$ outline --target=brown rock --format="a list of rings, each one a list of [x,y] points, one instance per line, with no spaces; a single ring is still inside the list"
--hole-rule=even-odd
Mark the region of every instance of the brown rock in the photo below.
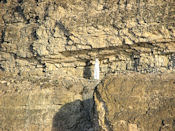
[[[119,73],[123,73],[127,74],[132,72],[147,73],[169,73],[175,71],[175,33],[174,18],[175,14],[174,1],[156,0],[143,1],[137,0],[67,0],[0,0],[0,130],[52,130],[71,131],[93,130],[92,121],[92,109],[93,101],[92,96],[94,88],[99,82],[93,80],[93,70],[95,57],[100,60],[100,78],[102,79],[108,74]],[[117,112],[136,109],[141,112],[145,112],[149,106],[157,112],[157,107],[162,106],[158,96],[161,94],[163,100],[172,92],[165,90],[146,95],[150,90],[146,91],[147,87],[138,74],[138,80],[134,81],[136,85],[143,84],[143,89],[139,87],[133,90],[133,97],[126,95],[130,88],[123,89],[121,101],[123,102],[122,106],[112,106],[108,107],[112,112],[119,111]],[[142,125],[140,125],[134,121],[128,121],[122,119],[113,124],[121,130],[140,130]],[[165,119],[159,130],[171,130],[172,119]],[[105,116],[106,110],[101,110],[101,115],[99,120],[104,129],[109,130],[105,120],[101,119]],[[125,87],[132,85],[133,78],[129,76]],[[99,110],[106,105],[99,100]],[[116,89],[111,88],[110,93],[117,93]],[[160,78],[160,80],[169,80],[169,77],[165,78]],[[148,79],[144,76],[142,77],[148,81],[153,78]],[[121,118],[126,117],[125,114],[121,114]],[[111,95],[110,101],[115,101]],[[163,86],[158,81],[157,85]],[[153,89],[158,87],[154,84]],[[146,115],[145,120],[150,117]],[[169,105],[164,107],[169,109]],[[147,125],[152,122],[149,120]],[[128,101],[129,97],[132,102]],[[119,114],[111,114],[116,116]],[[147,102],[150,102],[148,106]]]
[[[74,66],[64,66],[70,68],[71,72],[67,74],[64,67],[54,67],[55,65],[67,63],[68,60],[72,65],[76,65],[77,62],[82,62],[85,66],[86,60],[90,60],[90,63],[94,63],[95,57],[100,57],[101,64],[108,59],[110,60],[102,66],[109,67],[102,69],[102,75],[111,72],[118,72],[135,71],[144,73],[174,71],[174,51],[175,31],[173,23],[174,23],[174,2],[172,1],[138,1],[121,0],[117,2],[112,0],[106,2],[102,1],[78,1],[80,0],[72,1],[58,1],[54,0],[36,1],[21,1],[5,0],[0,2],[1,11],[0,16],[0,56],[4,56],[2,60],[0,58],[0,68],[5,71],[28,75],[40,75],[60,73],[66,75],[79,77],[83,78],[83,73],[76,73],[75,68],[78,68],[83,72],[84,68],[79,68],[81,65]],[[36,66],[42,66],[42,68],[35,69]],[[5,53],[9,55],[4,55]]]
[[[49,130],[63,131],[72,130],[90,130],[92,127],[91,117],[92,103],[93,105],[92,97],[94,88],[96,83],[92,81],[88,81],[84,79],[80,80],[69,78],[62,77],[57,79],[53,78],[52,79],[46,78],[37,78],[31,77],[23,78],[5,74],[1,72],[0,87],[0,129],[5,130],[28,130],[33,131],[44,130],[48,131]],[[7,81],[9,84],[7,87]]]
[[[168,74],[140,74],[134,73],[132,74],[120,74],[112,76],[107,77],[104,81],[102,81],[95,91],[94,97],[96,108],[97,118],[99,126],[99,130],[103,130],[108,131],[108,130],[119,131],[148,131],[163,130],[166,128],[172,131],[174,130],[175,106],[174,108],[175,102],[175,92],[174,87],[175,87],[174,83],[175,79],[174,77],[174,73]]]

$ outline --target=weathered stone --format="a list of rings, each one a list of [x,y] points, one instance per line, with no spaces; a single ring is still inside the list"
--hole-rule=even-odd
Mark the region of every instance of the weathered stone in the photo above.
[[[0,87],[1,87],[0,91],[0,127],[4,130],[29,130],[33,131],[44,130],[54,130],[58,131],[69,130],[89,130],[92,128],[91,115],[90,113],[92,109],[92,103],[93,91],[96,85],[96,82],[90,81],[84,80],[86,79],[79,80],[71,78],[64,78],[66,77],[56,79],[56,77],[51,79],[47,78],[37,78],[29,77],[25,78],[8,76],[9,79],[5,78],[8,77],[2,72],[0,82],[1,80]],[[6,84],[7,82],[11,83],[7,86]],[[10,80],[15,80],[15,83]]]
[[[175,112],[174,108],[175,102],[175,96],[174,83],[175,79],[174,77],[174,73],[166,74],[143,74],[133,73],[131,74],[121,74],[110,76],[108,76],[105,80],[101,82],[95,91],[94,97],[96,109],[98,123],[99,125],[99,130],[103,130],[108,131],[108,130],[119,131],[123,130],[124,131],[148,131],[162,130],[165,126],[165,122],[166,120],[167,130],[174,130],[174,123],[173,123],[175,116]]]
[[[7,64],[14,63],[20,59],[35,58],[32,61],[28,59],[29,65],[24,65],[26,74],[32,74],[33,70],[32,64],[34,61],[41,64],[48,65],[47,63],[53,60],[53,56],[58,61],[50,63],[54,65],[65,61],[69,61],[72,56],[75,60],[71,62],[76,65],[76,61],[85,61],[88,59],[94,61],[96,57],[100,57],[101,62],[108,57],[110,61],[116,64],[128,66],[126,69],[121,66],[109,68],[103,71],[102,74],[108,71],[113,72],[126,71],[124,70],[143,72],[166,72],[166,70],[174,71],[174,67],[171,62],[172,61],[171,56],[174,52],[174,24],[173,26],[174,20],[173,18],[174,14],[174,2],[170,1],[161,1],[157,2],[151,1],[148,2],[144,1],[106,1],[108,2],[100,1],[65,1],[67,2],[59,1],[36,1],[32,0],[29,4],[26,0],[20,3],[9,0],[5,3],[1,2],[0,6],[2,6],[0,15],[1,29],[0,33],[1,35],[1,48],[0,57],[4,52],[15,58],[12,62],[9,57],[4,57],[4,59],[1,63],[1,68],[7,71],[18,72],[25,72],[19,68],[16,68],[15,63],[8,67]],[[113,61],[113,57],[120,57],[122,53],[125,55],[125,61]],[[46,69],[44,73],[59,72],[56,68],[52,68],[52,71]],[[103,52],[106,50],[115,53],[110,55]],[[139,57],[137,63],[132,55],[136,55]],[[152,56],[150,63],[148,59],[143,56]],[[60,59],[62,55],[67,57]],[[47,56],[48,61],[44,61]],[[64,68],[59,68],[59,70],[64,70]],[[41,74],[40,69],[37,74]],[[74,54],[79,54],[79,57],[78,57]],[[50,68],[46,66],[42,68]],[[110,63],[106,63],[107,66]],[[129,65],[128,63],[134,63]],[[82,75],[78,77],[83,77]]]
[[[131,0],[62,0],[0,0],[0,130],[58,130],[65,131],[94,130],[92,125],[93,91],[98,82],[93,80],[93,70],[96,57],[100,62],[100,80],[105,79],[105,75],[123,73],[127,75],[132,72],[147,73],[170,73],[175,71],[175,27],[174,18],[175,14],[174,1],[172,0],[167,1],[161,0],[156,1],[152,0],[147,1]],[[122,119],[114,124],[121,130],[140,130],[139,125]],[[164,120],[159,130],[172,130],[168,125],[170,120]],[[135,92],[134,97],[130,99],[137,104],[137,95],[144,95],[144,91],[140,89]],[[156,98],[149,106],[156,108],[160,103]],[[129,105],[127,109],[132,110],[140,106]],[[129,103],[127,97],[121,99],[126,105]],[[100,122],[105,124],[105,120]]]

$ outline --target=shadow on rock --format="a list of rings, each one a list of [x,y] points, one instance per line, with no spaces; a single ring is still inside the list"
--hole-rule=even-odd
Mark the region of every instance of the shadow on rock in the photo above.
[[[90,60],[88,60],[87,59],[86,64],[83,71],[83,77],[86,79],[90,79],[91,77],[91,70],[90,66],[92,65],[90,62]]]
[[[73,102],[65,104],[65,105],[58,110],[60,111],[56,113],[53,119],[52,126],[52,131],[93,131],[92,113],[93,101],[92,99],[90,99],[83,101],[77,100]]]

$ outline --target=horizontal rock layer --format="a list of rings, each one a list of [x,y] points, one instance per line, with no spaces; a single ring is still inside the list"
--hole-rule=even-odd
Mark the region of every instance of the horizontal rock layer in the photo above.
[[[96,56],[100,59],[101,75],[102,77],[109,72],[118,72],[135,71],[144,73],[157,72],[174,71],[175,61],[174,53],[175,51],[175,12],[175,2],[170,0],[166,1],[162,0],[157,1],[125,0],[109,0],[105,1],[91,0],[82,1],[76,0],[57,1],[49,0],[31,0],[30,2],[26,0],[4,0],[0,2],[0,61],[0,69],[6,71],[24,75],[26,74],[39,75],[47,74],[68,75],[78,77],[84,77],[84,71],[88,65],[89,71],[93,73],[94,60]],[[86,64],[88,60],[90,64]]]
[[[96,110],[100,109],[102,115],[93,114],[93,91],[98,82],[93,80],[93,71],[95,58],[98,58],[100,62],[100,79],[105,82],[105,75],[116,74],[122,73],[123,74],[119,81],[123,81],[124,73],[132,82],[135,77],[137,83],[145,84],[140,78],[146,79],[151,86],[149,81],[153,79],[166,81],[164,78],[160,78],[154,75],[147,78],[147,74],[164,73],[170,74],[175,71],[175,2],[172,0],[148,0],[52,0],[0,0],[0,130],[51,130],[72,131],[87,130],[110,129],[114,128],[121,125],[126,129],[141,129],[146,127],[136,123],[137,121],[129,118],[126,120],[124,116],[118,124],[110,127],[113,123],[106,115],[106,111],[105,104],[100,101],[106,98],[101,99],[98,95],[94,96],[97,107]],[[173,129],[172,124],[173,117],[169,121],[161,116],[162,126],[155,125],[155,129],[163,130],[169,123],[168,129]],[[168,106],[162,109],[169,109],[173,103],[174,95],[171,99],[167,100]],[[166,86],[170,95],[164,96],[163,92],[161,99],[166,100],[166,96],[169,99],[171,94],[170,87]],[[121,97],[123,104],[121,110],[124,109],[127,99]],[[145,74],[133,76],[127,74],[135,72]],[[149,102],[141,99],[141,105]],[[133,95],[142,96],[142,91]],[[102,88],[107,88],[107,85],[103,87],[99,86],[96,91]],[[93,118],[97,115],[97,119],[93,124]],[[153,99],[151,93],[146,97]],[[118,107],[111,112],[118,112]],[[108,118],[108,122],[104,121],[104,117]],[[128,94],[128,89],[123,92]],[[98,124],[98,119],[103,122]],[[150,119],[146,115],[145,120]],[[143,109],[148,110],[144,105]],[[126,79],[126,84],[130,81]],[[143,90],[140,86],[138,90]],[[152,104],[147,106],[152,108]],[[156,83],[153,83],[156,89]],[[137,102],[139,99],[133,99]],[[171,82],[170,86],[174,87]],[[115,88],[113,93],[118,89]],[[157,90],[161,92],[163,89]],[[167,81],[170,81],[168,76]],[[160,106],[155,105],[156,108]],[[143,88],[147,89],[147,86]],[[113,120],[119,120],[119,118]]]

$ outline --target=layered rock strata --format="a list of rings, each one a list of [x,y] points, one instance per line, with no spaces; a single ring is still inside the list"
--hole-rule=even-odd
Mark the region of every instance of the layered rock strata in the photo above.
[[[82,1],[76,0],[57,1],[49,0],[33,0],[29,1],[25,0],[2,0],[0,3],[0,33],[0,64],[1,70],[12,72],[17,74],[38,75],[49,74],[66,75],[81,77],[85,77],[83,72],[88,65],[89,71],[93,72],[92,68],[94,63],[95,57],[99,57],[101,68],[101,75],[103,76],[110,72],[118,72],[135,71],[144,73],[157,72],[174,71],[175,59],[174,55],[175,29],[174,21],[175,15],[174,11],[175,3],[171,0],[166,1],[162,0],[157,1],[125,0],[109,0],[105,1],[91,0]]]
[[[160,90],[157,86],[158,82],[153,83],[158,93],[155,97],[160,101],[159,96],[162,92],[169,92],[167,96],[162,93],[161,99],[167,101],[168,105],[163,108],[173,112],[174,97],[171,80],[172,76],[170,74],[175,71],[175,2],[172,0],[148,0],[52,0],[0,0],[0,100],[0,130],[30,130],[34,131],[43,130],[73,131],[92,130],[115,130],[118,126],[114,122],[120,122],[124,125],[121,129],[125,130],[134,129],[148,129],[138,122],[143,121],[143,119],[134,120],[128,118],[124,115],[120,120],[117,115],[118,109],[114,108],[111,113],[116,113],[117,118],[112,121],[106,114],[109,107],[100,102],[109,103],[113,107],[113,103],[107,101],[100,90],[111,88],[115,93],[117,89],[123,88],[121,84],[108,87],[102,84],[97,86],[99,81],[93,81],[93,69],[96,57],[100,62],[100,78],[104,83],[109,80],[111,74],[122,74],[121,77],[116,76],[121,82],[126,75],[126,84],[136,78],[136,82],[138,82],[138,90],[142,90],[141,85],[147,84],[140,80],[143,78],[150,85],[150,80],[155,80],[168,81],[168,85],[162,83]],[[148,116],[142,117],[146,120],[158,120],[162,121],[162,125],[155,124],[155,129],[163,130],[167,124],[171,125],[166,129],[173,130],[174,128],[172,123],[174,116],[165,111],[168,118],[164,120],[164,115],[154,119]],[[141,105],[148,104],[154,96],[150,91],[146,97],[147,101],[142,100],[142,91],[135,94],[141,97],[140,99]],[[166,73],[168,78],[160,78],[154,74],[162,74]],[[143,106],[143,109],[135,113],[141,116],[147,108]],[[155,106],[155,111],[161,107],[162,102]],[[125,97],[118,97],[123,100],[123,104],[127,105]],[[93,101],[93,91],[96,86],[98,87],[95,92]],[[137,72],[136,77],[128,74]],[[124,111],[128,110],[130,116],[130,109],[123,107]],[[120,104],[116,102],[116,106],[120,109]],[[122,93],[129,94],[128,89]],[[150,89],[146,85],[143,89]],[[103,118],[109,119],[107,123]],[[132,102],[130,106],[136,105]],[[125,87],[130,88],[131,84]],[[167,90],[163,89],[164,84]],[[93,105],[95,100],[96,108]],[[153,108],[150,104],[148,107]],[[100,98],[97,94],[101,94]],[[121,109],[119,112],[123,113]],[[138,99],[133,100],[138,101]]]

